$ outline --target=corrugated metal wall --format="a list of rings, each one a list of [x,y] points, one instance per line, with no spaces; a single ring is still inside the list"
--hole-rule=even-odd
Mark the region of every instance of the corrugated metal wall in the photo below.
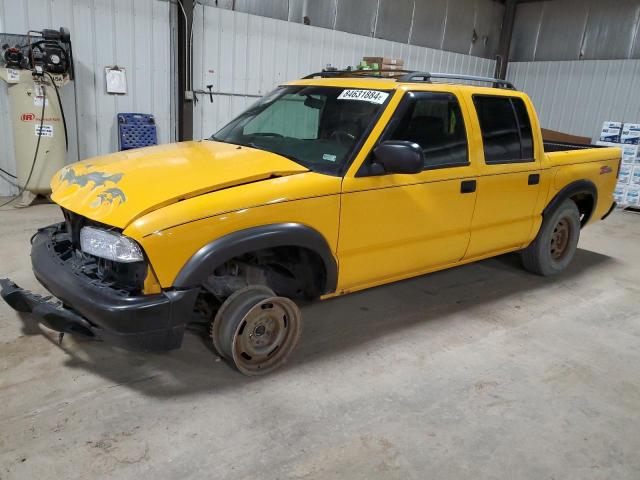
[[[559,60],[640,59],[640,0],[553,0],[544,2],[522,3],[517,8],[510,57],[515,62]]]
[[[584,60],[578,61],[533,62],[510,63],[507,77],[520,89],[530,95],[538,112],[543,127],[572,134],[590,137],[597,141],[603,121],[607,120],[640,123],[640,60]]]
[[[416,43],[484,55],[497,40],[503,7],[493,0],[404,0],[403,15],[395,16],[391,0],[352,2],[344,0],[308,1],[308,14],[329,24],[330,29],[267,17],[271,15],[287,19],[303,5],[297,0],[260,1],[256,0],[236,0],[236,6],[266,16],[258,16],[198,4],[195,9],[194,38],[194,89],[203,88],[210,83],[218,93],[212,105],[204,96],[195,108],[195,137],[206,137],[264,93],[285,81],[319,70],[328,63],[341,67],[358,62],[363,55],[383,55],[405,58],[407,68],[486,75],[493,73],[495,61],[407,44],[403,34]],[[116,113],[126,111],[152,113],[156,116],[160,143],[174,139],[173,95],[176,88],[172,73],[175,59],[171,47],[176,27],[176,4],[165,0],[0,0],[0,32],[24,33],[29,29],[68,27],[72,31],[77,79],[61,93],[70,128],[69,162],[114,151],[117,147]],[[104,67],[114,63],[127,69],[129,95],[107,96],[104,85]],[[8,128],[0,128],[0,167],[14,172],[13,147]],[[8,117],[7,85],[0,85],[0,118],[4,123]],[[425,18],[442,26],[436,35],[426,35]],[[0,196],[16,191],[0,176]],[[340,24],[345,29],[363,30],[364,36],[335,30]],[[377,25],[380,29],[377,36],[399,38],[398,42],[370,36]],[[371,13],[368,2],[376,15],[362,23],[363,13]],[[479,36],[476,42],[469,40],[475,27]],[[383,19],[377,16],[378,8],[387,13]],[[226,0],[218,2],[224,8]]]
[[[363,56],[384,56],[405,58],[405,68],[430,71],[474,74],[487,76],[493,73],[495,61],[477,57],[416,46],[311,26],[207,6],[198,6],[195,11],[194,39],[194,88],[199,89],[212,84],[214,92],[219,92],[212,105],[206,96],[199,97],[201,101],[195,106],[194,133],[195,138],[206,138],[265,93],[282,83],[322,69],[327,64],[342,67],[358,63]]]
[[[160,142],[169,142],[173,137],[171,115],[172,84],[171,63],[172,57],[170,37],[171,27],[170,14],[172,6],[165,0],[0,0],[0,32],[23,34],[29,29],[58,28],[63,25],[71,30],[77,81],[62,90],[63,103],[69,126],[70,146],[68,161],[73,161],[117,150],[116,113],[132,111],[155,114]],[[114,64],[126,68],[129,94],[122,96],[106,95],[104,83],[104,67]],[[14,171],[13,146],[9,129],[0,127],[0,167]],[[4,127],[8,117],[8,102],[5,82],[0,82],[0,118]],[[0,176],[0,195],[6,195],[16,191]],[[77,105],[74,101],[74,85],[77,99]]]
[[[345,32],[431,48],[491,58],[495,58],[505,6],[497,0],[219,0],[200,0],[204,4],[225,9],[282,20],[303,23],[304,16],[308,16],[311,25]]]

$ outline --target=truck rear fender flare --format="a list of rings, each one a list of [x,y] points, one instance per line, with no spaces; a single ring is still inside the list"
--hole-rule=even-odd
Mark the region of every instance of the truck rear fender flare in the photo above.
[[[324,236],[316,230],[308,226],[297,223],[280,223],[249,228],[232,233],[219,238],[203,246],[190,258],[177,275],[173,287],[180,289],[189,288],[203,284],[216,268],[235,257],[254,251],[277,247],[298,247],[305,248],[314,252],[321,258],[324,265],[326,276],[325,285],[322,286],[322,293],[333,293],[337,287],[338,269],[336,260]]]
[[[598,197],[597,188],[594,183],[588,180],[579,180],[569,184],[559,191],[549,203],[542,212],[543,218],[548,216],[550,214],[567,199],[575,198],[577,196],[583,195],[591,200],[592,208],[585,212],[582,211],[581,205],[577,205],[583,214],[584,214],[581,219],[581,225],[583,226],[587,224],[596,207]]]

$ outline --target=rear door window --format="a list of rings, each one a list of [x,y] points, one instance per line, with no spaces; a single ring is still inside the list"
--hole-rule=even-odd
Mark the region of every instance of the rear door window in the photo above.
[[[490,164],[498,164],[528,162],[534,161],[532,132],[529,117],[522,99],[513,97],[474,95],[473,100],[479,120],[482,135],[485,163]]]

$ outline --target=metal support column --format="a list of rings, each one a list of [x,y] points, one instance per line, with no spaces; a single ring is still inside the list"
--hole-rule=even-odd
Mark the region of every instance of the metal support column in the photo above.
[[[509,57],[511,41],[513,30],[517,4],[517,0],[505,0],[505,8],[498,48],[498,53],[496,56],[496,66],[494,76],[495,78],[506,79],[507,69]]]
[[[193,24],[193,16],[194,0],[178,0],[178,29],[177,40],[178,94],[178,141],[193,140],[193,104],[191,92],[192,88],[192,70],[190,48],[191,50],[191,28]]]

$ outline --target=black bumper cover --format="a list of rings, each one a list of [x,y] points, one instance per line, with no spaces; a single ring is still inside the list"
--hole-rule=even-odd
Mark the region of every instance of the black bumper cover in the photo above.
[[[97,284],[85,275],[76,271],[56,254],[53,247],[53,236],[57,227],[49,227],[38,232],[33,238],[31,255],[33,270],[37,279],[50,293],[61,301],[63,306],[51,301],[49,297],[42,297],[19,287],[8,279],[0,279],[1,295],[8,304],[17,311],[31,313],[42,323],[55,331],[79,334],[105,341],[128,350],[147,351],[159,351],[180,348],[186,324],[190,321],[198,289],[167,291],[153,295],[127,296],[106,286]]]

